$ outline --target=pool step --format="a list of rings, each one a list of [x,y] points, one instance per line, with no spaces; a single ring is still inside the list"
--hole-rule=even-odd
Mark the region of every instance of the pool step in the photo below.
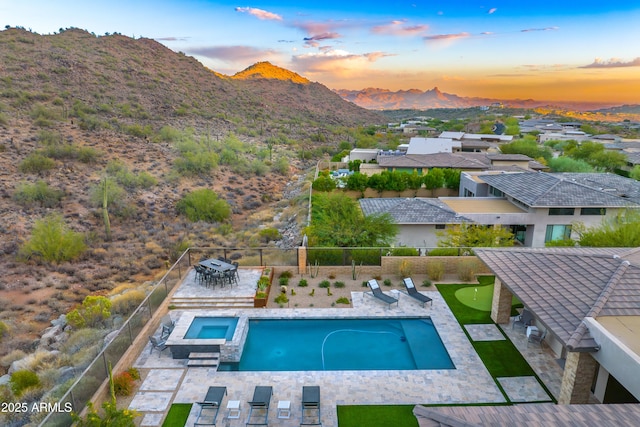
[[[187,363],[187,367],[202,367],[213,368],[217,369],[219,365],[220,352],[191,352],[189,355],[189,359]]]

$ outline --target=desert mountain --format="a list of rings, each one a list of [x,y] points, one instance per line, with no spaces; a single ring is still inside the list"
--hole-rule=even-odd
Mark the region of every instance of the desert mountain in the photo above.
[[[551,102],[542,100],[524,99],[502,99],[471,97],[464,97],[442,92],[435,86],[432,90],[423,91],[415,89],[395,91],[377,88],[368,88],[361,90],[335,90],[342,98],[364,108],[375,110],[395,110],[402,109],[423,110],[439,108],[464,108],[484,106],[489,106],[493,104],[500,104],[515,108],[522,108],[529,109],[543,107],[554,106],[583,111],[613,107],[612,103],[564,102]]]

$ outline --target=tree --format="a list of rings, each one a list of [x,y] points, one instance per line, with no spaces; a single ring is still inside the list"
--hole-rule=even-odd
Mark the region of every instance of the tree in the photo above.
[[[598,169],[603,171],[612,172],[625,166],[627,162],[627,158],[626,154],[620,152],[612,151],[607,150],[596,154],[591,158],[587,160],[591,165]]]
[[[525,139],[516,140],[510,143],[500,145],[500,149],[503,154],[521,154],[526,155],[534,159],[542,158],[548,161],[552,158],[552,151],[547,147],[538,145],[536,141],[534,140],[523,138]]]
[[[423,178],[426,189],[432,190],[443,187],[445,182],[445,178],[443,170],[438,168],[432,168]]]
[[[640,212],[636,209],[627,209],[620,212],[614,217],[604,219],[601,225],[588,228],[580,223],[574,224],[573,229],[579,237],[577,241],[581,246],[590,247],[640,247]]]
[[[346,188],[349,190],[364,192],[368,185],[368,176],[358,172],[356,172],[348,176],[346,184]]]
[[[556,158],[552,158],[547,165],[550,167],[552,172],[578,172],[585,173],[594,171],[593,167],[586,162],[582,160],[578,160],[565,156],[561,156]]]
[[[634,168],[630,171],[629,176],[631,178],[640,181],[640,165],[637,165],[633,167]]]
[[[452,169],[448,168],[443,170],[446,188],[455,190],[459,189],[460,181],[461,171],[457,169]]]
[[[191,192],[176,204],[176,210],[180,213],[185,215],[192,222],[202,221],[209,222],[221,222],[229,218],[231,214],[231,209],[228,203],[224,199],[219,199],[216,193],[209,189],[201,189]]]
[[[104,321],[111,316],[111,301],[109,298],[102,296],[92,296],[90,295],[85,297],[80,307],[70,311],[67,315],[67,321],[73,328],[78,328],[104,326]]]
[[[329,177],[321,174],[318,178],[313,181],[312,186],[313,190],[325,192],[329,192],[335,189],[336,185],[335,181]]]
[[[438,232],[438,237],[442,238],[438,242],[438,247],[455,247],[460,248],[483,247],[509,247],[514,245],[514,236],[510,229],[498,225],[491,226],[463,223],[450,226],[443,232]]]
[[[387,246],[391,244],[397,232],[397,228],[389,214],[373,215],[364,216],[361,211],[356,201],[341,193],[320,193],[313,196],[311,225],[307,229],[310,245],[315,246],[360,247]]]
[[[29,241],[24,244],[21,249],[21,255],[27,258],[38,257],[45,261],[52,262],[58,264],[65,261],[69,261],[77,258],[85,251],[86,247],[83,234],[68,229],[61,215],[54,213],[41,220],[37,220],[34,225]]]

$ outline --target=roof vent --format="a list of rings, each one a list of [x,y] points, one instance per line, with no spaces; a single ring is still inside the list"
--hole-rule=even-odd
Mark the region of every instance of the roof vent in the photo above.
[[[616,254],[614,254],[613,257],[613,259],[620,259],[620,256]]]

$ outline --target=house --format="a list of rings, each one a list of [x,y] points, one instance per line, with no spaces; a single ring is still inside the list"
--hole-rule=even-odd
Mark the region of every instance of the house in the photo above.
[[[437,247],[437,231],[445,229],[447,225],[465,222],[470,222],[470,220],[459,215],[443,202],[436,198],[363,198],[358,200],[364,215],[379,214],[389,214],[400,228],[395,243],[400,246],[417,247]]]
[[[433,138],[411,137],[406,153],[411,155],[416,154],[452,153],[461,151],[461,145],[460,141],[455,141],[449,138]]]
[[[475,255],[496,275],[491,314],[492,320],[506,328],[510,322],[512,296],[516,296],[535,317],[531,326],[546,332],[543,345],[555,354],[564,371],[557,405],[549,404],[507,406],[433,407],[416,406],[414,413],[422,426],[544,425],[636,425],[640,419],[640,336],[640,248],[478,248]],[[595,400],[606,405],[590,404]]]

